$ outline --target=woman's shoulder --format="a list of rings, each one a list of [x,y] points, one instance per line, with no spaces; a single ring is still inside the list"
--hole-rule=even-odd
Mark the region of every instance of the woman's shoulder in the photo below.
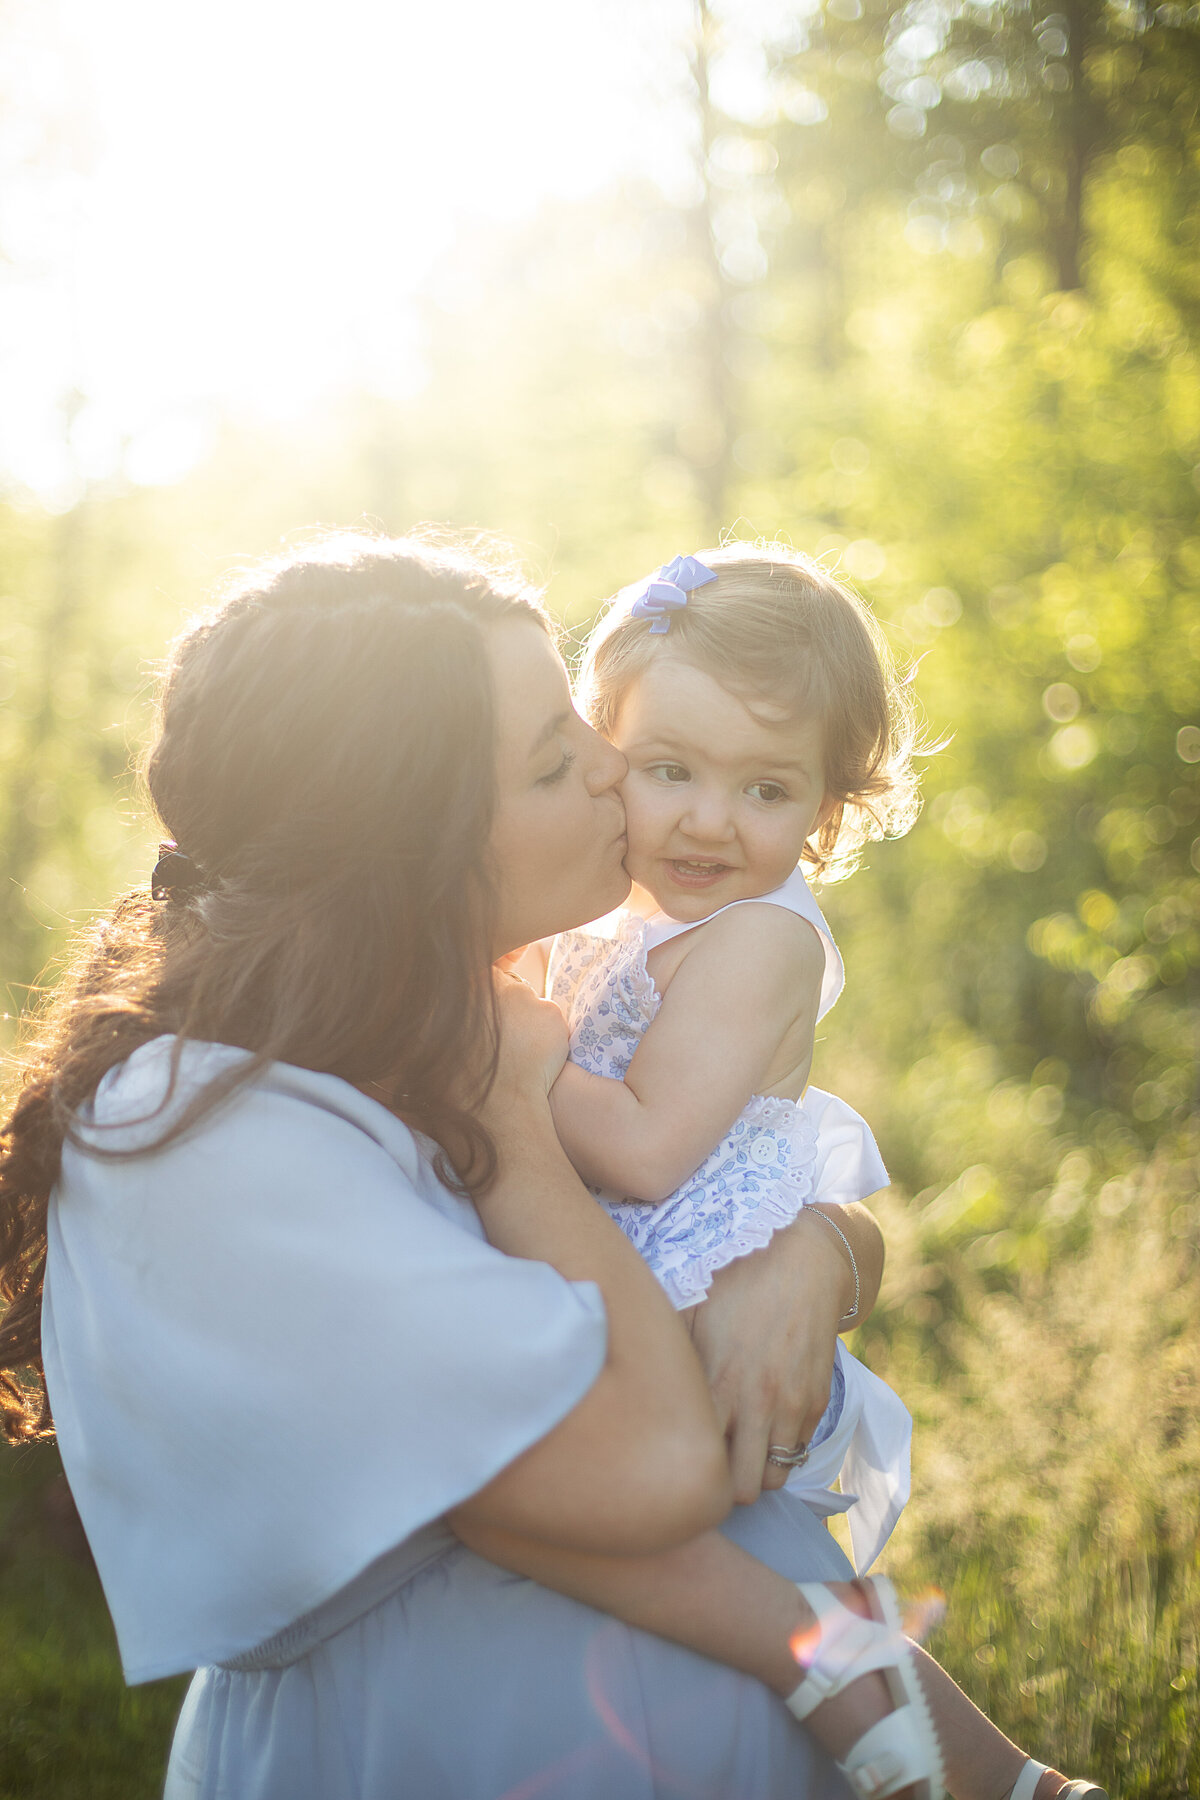
[[[241,1137],[247,1127],[293,1160],[317,1139],[342,1136],[347,1126],[371,1139],[414,1178],[431,1159],[432,1148],[387,1109],[338,1076],[276,1061],[256,1067],[252,1052],[235,1046],[165,1035],[147,1041],[107,1072],[91,1101],[79,1110],[73,1137],[80,1148],[139,1154],[202,1143],[210,1153],[224,1138]]]

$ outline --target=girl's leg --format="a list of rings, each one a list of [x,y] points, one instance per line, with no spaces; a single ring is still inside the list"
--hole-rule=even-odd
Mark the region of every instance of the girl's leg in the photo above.
[[[921,1647],[913,1646],[921,1683],[928,1697],[941,1743],[948,1791],[958,1800],[1005,1800],[1027,1758],[971,1701],[950,1677]],[[1066,1778],[1051,1769],[1038,1786],[1037,1800],[1051,1800]]]
[[[672,1551],[645,1558],[606,1557],[563,1550],[451,1519],[462,1540],[479,1555],[646,1631],[671,1640],[754,1677],[785,1698],[798,1686],[800,1669],[790,1644],[815,1627],[815,1616],[793,1584],[714,1530]],[[978,1711],[944,1671],[921,1650],[914,1651],[942,1747],[948,1787],[957,1800],[1005,1800],[1025,1763],[1025,1755]],[[841,1760],[869,1726],[893,1709],[884,1677],[870,1674],[815,1709],[806,1722],[817,1743]],[[850,1609],[867,1618],[870,1610],[853,1583],[829,1583],[830,1590]],[[1039,1784],[1036,1800],[1053,1800],[1062,1779],[1051,1772]]]

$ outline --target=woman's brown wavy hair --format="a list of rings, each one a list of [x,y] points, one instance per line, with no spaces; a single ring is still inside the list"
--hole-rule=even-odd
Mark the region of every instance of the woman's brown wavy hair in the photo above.
[[[535,597],[512,572],[456,545],[349,534],[323,540],[256,570],[177,642],[162,687],[158,735],[145,764],[145,783],[160,823],[203,874],[202,888],[156,899],[146,890],[128,895],[87,938],[22,1055],[22,1090],[0,1138],[0,1410],[12,1443],[52,1431],[39,1344],[48,1201],[75,1115],[109,1069],[161,1033],[242,1046],[254,1056],[204,1091],[170,1130],[172,1137],[272,1059],[335,1075],[368,1089],[442,1148],[443,1174],[479,1192],[495,1174],[494,1146],[463,1104],[463,1069],[473,1070],[481,1092],[495,1071],[496,1023],[490,976],[493,902],[485,860],[494,809],[494,709],[485,628],[512,617],[546,626]]]

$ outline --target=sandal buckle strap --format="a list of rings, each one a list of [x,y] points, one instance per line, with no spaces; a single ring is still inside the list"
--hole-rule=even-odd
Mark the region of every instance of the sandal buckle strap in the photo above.
[[[880,1800],[907,1786],[917,1784],[926,1777],[920,1733],[910,1708],[903,1708],[898,1712],[886,1715],[867,1730],[854,1746],[846,1762],[839,1765],[861,1800]]]
[[[897,1759],[886,1757],[881,1760],[855,1766],[853,1770],[845,1770],[860,1800],[881,1800],[885,1796],[892,1794],[900,1784],[904,1771]]]

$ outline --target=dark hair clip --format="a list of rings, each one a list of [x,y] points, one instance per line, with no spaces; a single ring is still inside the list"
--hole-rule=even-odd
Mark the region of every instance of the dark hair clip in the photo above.
[[[169,898],[172,894],[198,890],[206,885],[204,876],[188,855],[173,842],[169,841],[160,844],[160,854],[151,876],[151,892],[155,899]]]

